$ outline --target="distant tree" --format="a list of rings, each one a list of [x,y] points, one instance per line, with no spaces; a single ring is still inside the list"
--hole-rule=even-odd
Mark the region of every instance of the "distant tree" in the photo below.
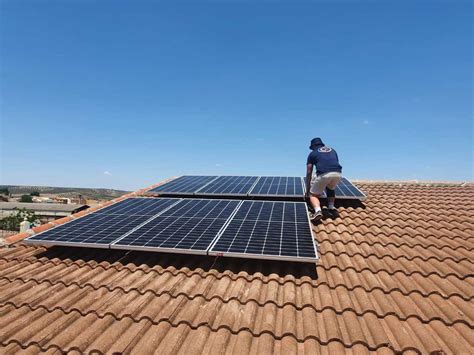
[[[39,220],[33,211],[31,211],[24,209],[17,209],[14,213],[9,216],[0,219],[0,229],[4,230],[19,231],[20,227],[20,223],[25,220],[25,219],[31,223],[31,225],[35,225],[39,224]]]
[[[40,196],[40,192],[36,191],[34,191],[30,193],[30,196]]]
[[[9,196],[9,189],[6,187],[1,187],[0,190],[0,194]]]
[[[33,202],[32,197],[33,196],[27,195],[22,195],[20,198],[19,202],[24,202],[29,203]]]

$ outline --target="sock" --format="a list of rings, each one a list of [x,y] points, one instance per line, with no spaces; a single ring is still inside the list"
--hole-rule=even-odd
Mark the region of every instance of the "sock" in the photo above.
[[[335,209],[334,203],[328,203],[328,208],[331,209]]]
[[[321,212],[321,208],[320,207],[316,207],[314,208],[315,212],[315,213],[320,212]]]

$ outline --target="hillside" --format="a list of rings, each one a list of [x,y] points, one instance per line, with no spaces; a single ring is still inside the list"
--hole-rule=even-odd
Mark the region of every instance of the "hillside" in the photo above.
[[[58,195],[62,197],[75,197],[80,194],[86,199],[103,200],[107,200],[115,198],[127,193],[129,191],[100,188],[85,188],[63,187],[35,186],[27,186],[5,185],[0,185],[0,189],[8,188],[10,194],[15,195],[28,194],[32,192],[38,192],[43,195],[46,194],[51,194]]]

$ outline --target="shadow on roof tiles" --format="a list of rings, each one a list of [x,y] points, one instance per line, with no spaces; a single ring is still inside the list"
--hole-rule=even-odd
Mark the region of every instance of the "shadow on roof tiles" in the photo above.
[[[335,202],[336,207],[346,208],[350,208],[357,209],[357,208],[366,209],[366,207],[364,203],[362,201],[358,200],[348,200],[336,199],[336,204]],[[323,203],[326,204],[328,203],[323,199]]]
[[[235,274],[243,271],[251,275],[260,273],[266,276],[273,274],[283,277],[288,275],[298,278],[305,276],[309,277],[314,280],[318,278],[315,264],[284,261],[280,261],[208,256],[164,253],[141,251],[128,251],[116,250],[53,246],[35,256],[39,258],[58,259],[64,261],[78,261],[102,263],[105,262],[110,264],[117,263],[129,266],[132,264],[138,267],[146,265],[151,268],[161,268],[165,269],[171,267],[178,269],[188,268],[190,271],[199,270],[208,271],[215,270],[221,273],[228,271]]]
[[[345,208],[360,209],[358,208],[365,210],[366,208],[365,204],[361,201],[359,200],[348,200],[336,199],[335,206],[338,208]],[[327,200],[326,198],[322,198],[320,199],[322,208],[325,209],[327,206]],[[307,200],[306,203],[309,211],[313,211],[313,209],[309,203],[309,200]]]

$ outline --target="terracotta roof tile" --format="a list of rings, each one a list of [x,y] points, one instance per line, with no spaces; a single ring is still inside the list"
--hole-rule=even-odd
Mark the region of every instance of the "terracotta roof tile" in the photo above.
[[[359,185],[370,196],[363,205],[342,204],[339,219],[325,221],[315,229],[321,255],[318,265],[232,259],[106,250],[32,247],[19,243],[0,249],[0,341],[4,353],[25,353],[73,351],[78,353],[87,351],[146,353],[277,353],[327,354],[345,351],[360,354],[376,350],[383,354],[395,351],[472,353],[474,348],[472,333],[474,326],[474,277],[473,272],[474,186],[376,184]],[[446,208],[440,212],[439,200]]]

